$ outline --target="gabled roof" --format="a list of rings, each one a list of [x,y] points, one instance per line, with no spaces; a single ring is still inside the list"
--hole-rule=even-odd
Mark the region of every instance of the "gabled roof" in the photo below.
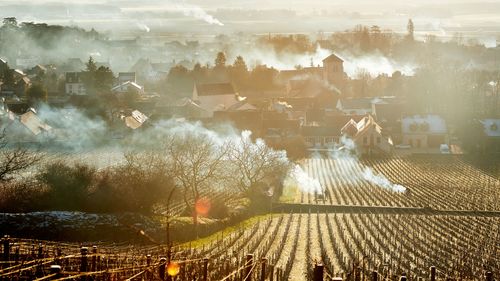
[[[27,77],[22,77],[19,81],[19,82],[23,82],[27,85],[31,84],[31,80]]]
[[[135,111],[132,111],[131,115],[124,118],[126,126],[132,129],[136,129],[142,126],[148,119],[148,117],[144,114],[141,112],[137,110],[133,110]]]
[[[232,105],[228,108],[227,107],[227,111],[237,111],[250,110],[254,110],[257,108],[248,102],[245,98],[244,100],[238,102]]]
[[[197,84],[195,85],[197,92],[198,96],[206,96],[227,95],[235,95],[236,93],[231,83],[216,83],[212,84]]]
[[[24,76],[25,76],[25,74],[22,70],[18,69],[16,69],[13,71],[19,75]]]
[[[352,119],[351,119],[341,128],[341,132],[344,133],[346,133],[350,135],[355,135],[359,130],[356,122]]]
[[[380,134],[382,133],[382,129],[380,125],[377,124],[371,115],[370,115],[366,117],[365,117],[358,122],[356,126],[357,126],[358,134],[362,134],[363,133],[371,127],[375,128],[376,131]]]
[[[331,54],[331,55],[327,57],[324,60],[323,58],[323,62],[344,62],[344,60],[339,57],[335,54]]]
[[[130,86],[140,91],[144,90],[143,89],[143,87],[134,82],[130,81],[127,81],[123,83],[112,88],[111,91],[116,91],[120,89],[121,87],[128,86],[126,87]]]
[[[41,120],[32,109],[20,116],[20,122],[35,135],[38,135],[43,132],[51,130],[52,128]]]
[[[45,66],[38,64],[34,66],[33,69],[39,69],[43,71],[47,71],[47,68]]]
[[[341,105],[341,109],[343,110],[350,109],[370,109],[371,111],[372,98],[344,98],[346,99],[341,99],[338,101]]]
[[[488,137],[500,137],[500,119],[484,119],[480,121],[483,126],[484,132]]]

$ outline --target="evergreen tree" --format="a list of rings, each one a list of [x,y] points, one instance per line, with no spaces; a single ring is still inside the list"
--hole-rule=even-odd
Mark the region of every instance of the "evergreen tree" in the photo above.
[[[97,71],[97,66],[92,56],[90,56],[88,62],[86,64],[86,71],[93,73]]]
[[[226,57],[224,53],[222,52],[218,52],[215,61],[215,68],[220,68],[218,69],[225,68],[226,64]]]
[[[237,56],[237,57],[234,62],[233,65],[234,68],[239,70],[246,71],[248,70],[246,63],[243,58],[242,56]]]

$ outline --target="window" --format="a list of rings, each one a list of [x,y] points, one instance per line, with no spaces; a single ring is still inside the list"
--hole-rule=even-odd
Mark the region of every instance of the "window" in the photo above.
[[[379,137],[377,137],[377,144],[380,144],[381,142],[381,138]]]
[[[368,144],[368,138],[367,137],[363,137],[363,144],[366,144],[364,145]]]

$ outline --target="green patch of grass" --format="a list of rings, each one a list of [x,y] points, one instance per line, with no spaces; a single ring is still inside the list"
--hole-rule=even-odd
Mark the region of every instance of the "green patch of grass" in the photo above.
[[[221,236],[225,237],[228,236],[234,232],[238,231],[242,229],[246,229],[252,226],[258,222],[258,221],[267,219],[272,217],[272,214],[262,215],[253,217],[239,223],[233,226],[228,227],[209,236],[192,241],[184,243],[179,246],[184,247],[198,248],[211,243],[218,240]]]
[[[283,192],[279,199],[279,202],[284,203],[294,203],[296,200],[297,195],[298,197],[299,190],[298,186],[294,184],[286,184],[283,190]]]

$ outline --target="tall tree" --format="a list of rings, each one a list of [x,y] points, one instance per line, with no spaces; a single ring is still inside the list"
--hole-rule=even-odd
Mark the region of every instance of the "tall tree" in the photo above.
[[[109,91],[112,86],[114,81],[114,77],[113,73],[109,67],[101,66],[95,71],[95,75],[96,89],[100,91],[101,92]]]
[[[280,182],[290,167],[290,163],[286,156],[286,152],[274,150],[265,144],[263,140],[258,139],[254,142],[251,138],[249,133],[243,132],[241,137],[231,143],[230,148],[229,158],[234,165],[235,169],[234,178],[238,181],[237,185],[242,192],[247,193],[261,193],[268,190],[257,190],[259,184],[274,182],[277,178]]]
[[[237,56],[233,64],[233,67],[239,70],[246,71],[248,70],[246,63],[243,58],[242,56]]]
[[[247,66],[242,56],[238,56],[235,60],[229,72],[230,79],[234,84],[237,88],[239,90],[245,89],[247,84],[248,78],[248,71]]]
[[[90,56],[88,62],[86,64],[86,71],[90,72],[94,73],[93,72],[97,71],[97,66],[92,56]]]
[[[187,131],[172,135],[166,142],[166,158],[168,167],[172,173],[172,177],[177,185],[182,187],[184,199],[187,208],[192,211],[195,230],[197,230],[198,215],[196,209],[196,205],[200,200],[203,191],[213,191],[214,186],[216,186],[227,176],[223,165],[228,151],[228,146],[223,144],[217,144],[215,140],[208,135],[194,132]]]
[[[218,52],[215,61],[215,68],[221,69],[225,68],[226,64],[226,57],[224,53],[222,52]]]
[[[14,17],[7,17],[3,19],[3,26],[6,27],[16,27],[18,26],[17,19]]]
[[[409,41],[413,41],[414,39],[414,24],[411,18],[408,20],[407,29],[407,38]]]

